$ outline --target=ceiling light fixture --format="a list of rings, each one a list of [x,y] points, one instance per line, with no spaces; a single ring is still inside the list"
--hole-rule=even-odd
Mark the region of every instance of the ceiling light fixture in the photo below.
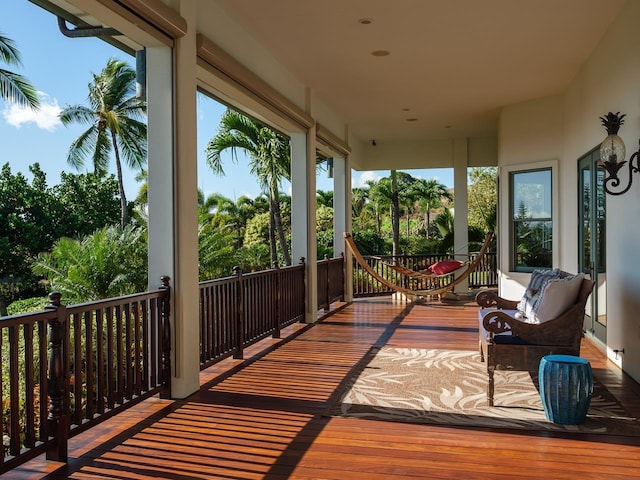
[[[382,57],[390,55],[390,51],[386,50],[378,50],[371,52],[371,56]]]
[[[358,19],[358,23],[362,24],[363,25],[371,25],[369,24],[373,23],[373,19],[364,17],[366,18],[362,18]]]
[[[417,118],[407,118],[406,121],[409,122],[415,122],[419,119]]]

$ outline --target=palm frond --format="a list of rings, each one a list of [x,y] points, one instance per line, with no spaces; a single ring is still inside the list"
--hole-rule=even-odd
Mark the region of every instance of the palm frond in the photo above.
[[[26,78],[20,75],[4,69],[0,69],[0,97],[10,102],[23,106],[27,106],[33,109],[39,108],[40,104],[39,98],[35,89]]]

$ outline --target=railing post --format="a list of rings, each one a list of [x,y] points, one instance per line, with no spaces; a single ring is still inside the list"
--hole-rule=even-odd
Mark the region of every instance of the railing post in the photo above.
[[[302,310],[303,314],[300,323],[307,323],[305,318],[307,309],[307,291],[308,287],[307,276],[306,260],[303,255],[300,259],[300,264],[304,267],[302,271],[303,273],[303,289],[302,296],[304,304]]]
[[[236,349],[233,358],[236,359],[243,359],[244,338],[243,295],[243,280],[241,267],[237,266],[232,268],[236,278],[237,293],[236,304]]]
[[[171,328],[170,321],[171,305],[170,276],[162,276],[160,289],[164,291],[164,295],[161,301],[161,306],[160,310],[161,316],[162,348],[161,367],[162,371],[161,375],[163,389],[159,396],[164,399],[171,399]]]
[[[325,304],[324,311],[327,312],[330,310],[330,263],[329,258],[327,254],[325,254],[324,259],[326,263],[326,276],[325,299],[326,299]]]
[[[49,329],[49,344],[48,381],[47,390],[50,401],[47,421],[50,434],[55,440],[47,450],[46,459],[55,461],[66,462],[68,457],[68,442],[69,422],[68,407],[69,403],[68,392],[68,379],[65,367],[63,344],[67,336],[67,313],[66,306],[61,305],[61,294],[53,291],[49,296],[51,303],[44,308],[56,311],[56,317],[48,321]]]
[[[273,338],[281,338],[281,300],[280,279],[281,273],[278,262],[273,262],[272,266],[275,271],[275,313],[274,311],[275,321]]]
[[[346,269],[345,254],[344,252],[341,252],[342,266],[342,277],[341,281],[342,285],[342,294],[341,301],[345,301],[347,289],[346,286],[347,273]]]

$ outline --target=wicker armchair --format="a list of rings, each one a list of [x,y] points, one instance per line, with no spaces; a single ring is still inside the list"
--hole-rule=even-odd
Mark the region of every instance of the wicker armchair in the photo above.
[[[573,306],[557,318],[538,324],[528,323],[514,317],[518,302],[505,299],[490,291],[480,291],[476,297],[477,303],[482,307],[479,313],[479,346],[482,359],[487,364],[488,380],[487,396],[490,407],[494,405],[494,370],[524,370],[537,373],[541,357],[552,354],[562,354],[579,356],[581,340],[583,332],[584,312],[587,299],[593,289],[593,281],[583,278],[578,296]]]

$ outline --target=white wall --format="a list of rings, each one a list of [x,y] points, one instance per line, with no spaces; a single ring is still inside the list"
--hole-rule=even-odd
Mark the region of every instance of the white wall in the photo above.
[[[637,149],[640,135],[640,44],[637,37],[637,20],[640,16],[640,2],[627,2],[623,10],[592,55],[563,95],[507,107],[502,111],[499,140],[499,162],[501,166],[558,158],[559,165],[559,217],[555,220],[559,225],[559,267],[571,271],[577,271],[577,159],[599,144],[606,134],[598,118],[609,111],[627,113],[626,123],[620,131],[630,153]],[[640,315],[640,251],[640,178],[634,178],[636,184],[623,197],[607,196],[607,345],[610,357],[615,360],[612,350],[624,348],[625,353],[616,360],[635,380],[640,381]],[[522,284],[505,271],[500,283],[501,293],[505,295],[521,292]],[[502,182],[501,189],[504,201],[508,198],[508,186]],[[506,242],[505,224],[501,223],[501,241]],[[626,171],[621,174],[626,180]]]

